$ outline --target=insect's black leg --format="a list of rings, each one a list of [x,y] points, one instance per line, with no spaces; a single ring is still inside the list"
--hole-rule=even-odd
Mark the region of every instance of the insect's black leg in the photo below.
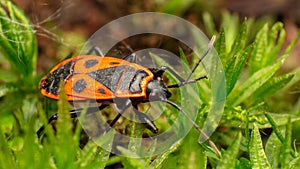
[[[124,40],[122,41],[121,42],[123,46],[124,44],[125,48],[127,48],[130,52],[131,54],[124,57],[122,59],[133,63],[137,63],[137,56],[133,49],[131,48],[129,44],[127,44]]]
[[[100,48],[95,46],[93,46],[87,53],[87,55],[90,55],[94,53],[98,56],[102,56],[103,58],[104,55]]]
[[[144,126],[148,129],[154,133],[158,133],[158,129],[151,119],[144,113],[143,113],[139,111],[138,112],[138,108],[137,105],[133,105],[134,109],[135,112],[137,116]]]
[[[187,84],[194,83],[202,79],[207,78],[207,76],[203,76],[196,79],[190,80],[191,77],[194,72],[201,62],[209,52],[213,46],[213,44],[215,40],[215,36],[214,35],[209,43],[207,49],[197,62],[195,66],[194,66],[192,70],[188,75],[186,79],[184,79],[174,71],[170,68],[166,66],[163,66],[156,69],[152,69],[152,71],[156,77],[161,77],[164,72],[167,71],[171,73],[171,74],[175,76],[175,78],[179,80],[179,82],[180,83],[172,85],[166,87],[171,88],[177,88],[181,86],[183,86]]]
[[[45,128],[44,124],[43,126],[39,128],[40,129],[36,132],[38,137],[38,138],[42,138],[41,137],[45,129]],[[57,120],[58,116],[59,115],[55,114],[51,116],[48,120],[48,124],[52,123],[53,121]]]
[[[101,106],[97,107],[93,107],[87,108],[87,114],[94,113],[103,109],[109,105],[105,104],[102,104]],[[81,115],[81,113],[83,109],[74,109],[76,110],[71,110],[70,113],[71,118],[76,118]],[[55,114],[51,116],[48,120],[48,124],[49,124],[57,120],[58,118],[58,114]],[[45,127],[46,126],[42,126],[37,132],[38,137],[39,139],[42,135],[44,131]]]
[[[159,77],[161,77],[164,72],[167,71],[171,73],[173,75],[174,75],[177,80],[179,80],[179,83],[177,84],[175,84],[167,86],[169,88],[177,88],[181,86],[183,86],[187,84],[194,83],[202,79],[207,78],[207,76],[202,76],[198,78],[193,80],[189,80],[187,81],[183,79],[183,78],[170,68],[166,66],[164,66],[154,69],[150,70],[154,73],[154,76]]]
[[[94,113],[99,111],[103,109],[109,105],[105,104],[101,104],[101,106],[97,107],[91,107],[87,108],[86,113],[87,114]],[[78,109],[72,110],[70,112],[71,118],[75,118],[79,117],[84,109],[80,108],[82,109]]]
[[[202,76],[196,79],[182,82],[180,83],[167,86],[167,88],[178,88],[187,84],[194,83],[202,79],[206,79],[209,78],[205,75],[203,76]]]
[[[221,154],[217,147],[214,143],[205,132],[201,130],[201,129],[197,124],[196,122],[191,119],[183,109],[175,103],[166,99],[162,99],[161,101],[166,103],[172,106],[182,113],[185,117],[189,120],[196,130],[198,130],[201,135],[207,140],[208,140],[208,141],[211,146],[215,151],[219,158],[221,155]]]
[[[209,52],[213,47],[214,41],[215,43],[216,36],[214,35],[211,39],[208,45],[207,49],[203,54],[195,65],[192,70],[189,74],[185,81],[189,81],[189,80],[196,69],[202,61],[208,54]]]
[[[139,111],[138,112],[137,105],[133,105],[134,109],[133,109],[139,119],[145,126],[148,129],[154,133],[156,133],[158,132],[158,128],[156,126],[147,115]],[[125,111],[126,109],[132,105],[132,102],[128,99],[126,100],[122,99],[124,100],[119,100],[123,103],[121,103],[118,101],[116,101],[117,106],[120,111],[116,117],[113,120],[110,124],[111,127],[115,124]],[[125,104],[124,102],[125,101]]]
[[[110,122],[110,126],[112,127],[118,120],[126,110],[127,108],[131,106],[131,101],[129,99],[123,100],[119,99],[121,100],[115,100],[117,106],[120,111],[116,117]],[[125,104],[124,102],[125,100]]]
[[[128,61],[132,63],[137,63],[137,55],[134,53],[131,54],[122,58],[124,60]]]

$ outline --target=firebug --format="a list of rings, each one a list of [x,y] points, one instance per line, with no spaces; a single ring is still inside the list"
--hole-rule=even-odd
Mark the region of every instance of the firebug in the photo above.
[[[153,101],[159,101],[164,102],[172,106],[184,114],[198,131],[203,135],[209,139],[206,135],[193,120],[189,118],[183,109],[175,103],[169,100],[172,94],[168,89],[171,88],[178,88],[187,84],[194,83],[202,79],[207,78],[207,76],[202,76],[196,79],[190,80],[192,75],[200,63],[208,53],[212,47],[215,40],[215,36],[213,36],[206,51],[200,58],[189,74],[185,79],[181,77],[171,69],[166,66],[155,68],[147,68],[137,64],[122,59],[106,56],[99,57],[99,56],[88,54],[86,55],[73,57],[63,61],[57,65],[41,80],[40,85],[41,94],[52,99],[59,100],[60,84],[61,80],[63,80],[66,95],[69,102],[83,101],[90,100],[95,100],[102,105],[98,107],[91,107],[87,109],[87,113],[93,113],[103,109],[113,102],[120,110],[117,115],[110,123],[111,128],[115,124],[129,106],[133,106],[136,114],[140,121],[144,124],[146,128],[150,130],[154,133],[158,133],[158,129],[154,123],[146,114],[139,111],[137,107],[138,104]],[[172,74],[179,80],[179,84],[167,85],[165,84],[162,77],[165,71],[168,71]],[[70,114],[72,118],[76,118],[83,109],[70,110]],[[57,114],[56,114],[49,118],[49,123],[58,118]],[[44,128],[43,126],[37,133],[39,136],[43,132]],[[96,53],[99,55],[103,55],[100,51],[95,49]]]

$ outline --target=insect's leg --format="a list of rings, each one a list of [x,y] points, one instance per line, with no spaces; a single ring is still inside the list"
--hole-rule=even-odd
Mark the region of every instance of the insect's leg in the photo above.
[[[132,63],[137,63],[137,57],[136,53],[131,53],[131,54],[122,58],[122,59]]]
[[[45,127],[43,124],[43,126],[39,128],[39,129],[36,133],[38,137],[38,138],[42,138],[41,137],[44,133]],[[52,123],[53,121],[57,120],[58,116],[59,115],[55,114],[51,116],[48,120],[48,124]]]
[[[167,88],[178,88],[187,84],[194,83],[202,79],[206,79],[209,78],[205,75],[203,76],[202,76],[196,79],[187,81],[181,82],[180,83],[167,86]]]
[[[123,40],[122,42],[121,40],[122,45],[124,45],[127,50],[129,50],[131,54],[124,57],[121,59],[134,63],[136,63],[137,56],[133,49],[130,47],[130,45]]]
[[[156,133],[158,132],[158,128],[156,126],[147,115],[139,111],[138,112],[137,105],[133,105],[134,109],[133,109],[139,119],[145,126],[148,129],[154,133]],[[116,117],[113,120],[110,124],[111,127],[115,124],[125,111],[126,109],[132,105],[132,102],[128,99],[126,100],[125,101],[125,103],[118,103],[120,101],[116,101],[117,106],[120,111]],[[123,102],[125,100],[120,100]]]
[[[160,77],[161,76],[163,72],[168,71],[173,75],[176,76],[174,77],[180,81],[178,82],[180,83],[172,85],[166,87],[171,88],[177,88],[181,86],[183,86],[187,84],[194,83],[202,79],[207,78],[207,76],[202,76],[196,79],[190,80],[191,77],[194,72],[201,62],[208,54],[212,47],[216,37],[214,36],[213,36],[208,45],[208,47],[207,49],[197,62],[196,64],[188,75],[186,79],[184,79],[174,71],[170,68],[166,66],[163,66],[156,69],[156,70],[154,69],[153,73]]]
[[[144,113],[143,113],[139,111],[138,110],[138,109],[137,105],[133,105],[135,113],[144,126],[148,129],[154,133],[158,133],[158,129],[151,119]]]
[[[110,122],[110,123],[111,128],[118,120],[126,110],[127,108],[131,106],[131,101],[128,99],[125,100],[125,102],[124,104],[124,100],[121,99],[119,100],[116,99],[115,101],[117,106],[120,111],[116,117]]]
[[[207,140],[208,140],[209,143],[214,150],[218,157],[221,157],[221,154],[217,147],[214,143],[205,132],[201,130],[201,129],[197,124],[196,122],[191,119],[183,109],[175,103],[166,99],[162,99],[161,101],[166,103],[177,109],[179,111],[187,118],[196,130],[198,130],[199,133]]]
[[[87,108],[87,114],[94,113],[98,111],[103,109],[109,105],[106,104],[102,104],[101,106],[97,107],[93,107]],[[70,113],[71,118],[77,118],[81,113],[83,109],[74,109],[76,110],[71,110]],[[55,114],[51,116],[48,120],[48,124],[52,123],[58,119],[58,114]],[[45,127],[45,126],[43,126],[36,132],[38,136],[39,139],[42,135],[44,131]]]
[[[204,79],[208,77],[206,76],[202,76],[196,79],[190,80],[187,81],[183,79],[183,78],[170,68],[166,66],[163,66],[158,68],[152,69],[151,70],[153,73],[155,77],[161,77],[164,72],[167,71],[171,73],[178,81],[179,79],[179,83],[167,86],[167,88],[177,88],[181,86],[183,86],[187,84],[194,83],[202,79]]]
[[[91,107],[87,108],[86,113],[87,114],[94,113],[99,111],[107,107],[109,105],[107,104],[102,104],[98,107]],[[80,108],[82,109],[75,109],[70,111],[71,118],[75,118],[79,117],[84,109]]]
[[[198,66],[199,66],[200,62],[202,62],[203,59],[207,56],[209,52],[213,47],[214,42],[215,42],[216,37],[214,34],[210,41],[208,45],[207,49],[202,55],[198,61],[195,65],[192,70],[189,74],[185,81],[189,81],[190,78]]]
[[[104,55],[100,48],[95,46],[93,46],[87,53],[87,55],[90,55],[94,53],[98,56],[99,56],[103,57]]]

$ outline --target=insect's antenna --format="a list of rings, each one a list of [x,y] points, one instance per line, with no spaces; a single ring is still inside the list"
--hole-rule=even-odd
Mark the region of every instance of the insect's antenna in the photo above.
[[[208,141],[210,145],[214,150],[218,157],[222,156],[221,155],[221,154],[217,147],[214,143],[205,132],[203,132],[200,128],[187,114],[182,108],[175,103],[166,99],[162,99],[161,101],[169,104],[181,112],[192,124],[194,128],[198,130],[201,135],[207,140],[208,140]]]
[[[185,81],[189,81],[189,80],[194,72],[201,62],[208,54],[211,49],[212,48],[215,41],[216,37],[217,36],[213,35],[208,45],[207,49],[203,54],[195,65],[190,73],[187,77]]]

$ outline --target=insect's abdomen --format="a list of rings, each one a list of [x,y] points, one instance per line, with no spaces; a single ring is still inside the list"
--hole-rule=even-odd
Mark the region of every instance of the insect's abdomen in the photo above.
[[[78,56],[64,61],[52,69],[49,75],[42,79],[40,86],[42,94],[53,99],[59,99],[59,90],[60,79],[64,80],[65,89],[68,101],[85,100],[92,99],[100,101],[103,100],[110,100],[114,98],[138,98],[136,97],[145,98],[146,96],[146,86],[149,80],[153,80],[153,75],[151,71],[139,65],[128,62],[121,59],[109,57],[89,56]]]

